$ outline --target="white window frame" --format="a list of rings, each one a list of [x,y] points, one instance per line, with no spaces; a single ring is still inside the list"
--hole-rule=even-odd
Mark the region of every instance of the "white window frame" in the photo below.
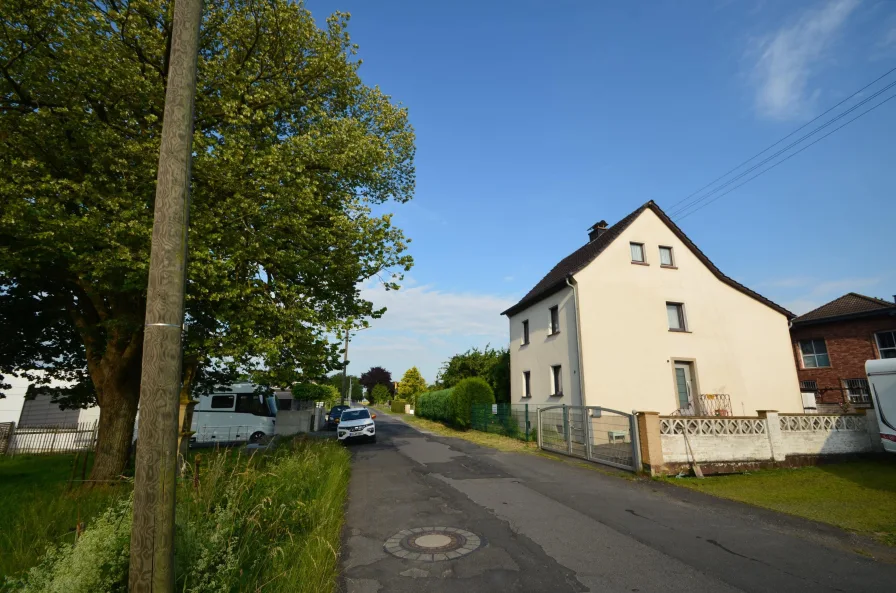
[[[680,302],[666,301],[667,322],[669,331],[676,332],[689,332],[689,329],[687,317],[685,309],[685,304]],[[669,322],[669,307],[675,307],[677,312],[680,328],[673,328]]]
[[[875,340],[878,348],[878,352],[881,359],[888,358],[896,358],[896,347],[887,347],[885,348],[881,346],[880,336],[883,334],[891,334],[895,344],[896,342],[896,330],[887,330],[883,331],[875,332]],[[890,355],[885,357],[885,352]]]
[[[661,245],[659,248],[659,262],[661,267],[671,268],[675,268],[675,259],[673,249],[671,246],[665,246]],[[663,262],[663,250],[668,250],[669,258],[669,264]]]
[[[532,397],[531,392],[531,371],[527,370],[522,372],[523,381],[522,385],[523,389],[523,393],[522,397],[525,399],[528,399]]]
[[[550,382],[551,380],[551,396],[554,397],[563,395],[562,374],[562,365],[551,365]]]
[[[645,245],[646,244],[632,241],[630,244],[630,254],[632,263],[647,263],[646,256],[646,252]],[[641,260],[635,258],[634,247],[636,246],[640,248]]]
[[[823,368],[831,368],[831,363],[830,354],[826,346],[826,342],[824,338],[810,338],[797,341],[800,353],[802,368],[806,369]],[[803,351],[803,342],[812,344],[812,353],[808,354]],[[822,355],[828,358],[828,365],[818,365],[818,357]],[[824,347],[824,352],[819,352],[815,350],[815,342],[821,342]],[[815,366],[810,366],[806,364],[806,357],[811,357],[816,362]]]
[[[843,383],[850,403],[871,403],[870,386],[867,378],[856,378],[854,379],[844,379]]]

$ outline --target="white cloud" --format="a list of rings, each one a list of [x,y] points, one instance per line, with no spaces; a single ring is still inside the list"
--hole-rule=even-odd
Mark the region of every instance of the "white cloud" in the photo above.
[[[496,347],[504,347],[509,339],[507,319],[499,314],[517,301],[513,297],[467,292],[449,292],[430,285],[418,285],[411,281],[398,291],[385,291],[381,285],[368,285],[361,290],[362,297],[373,302],[376,307],[386,307],[387,311],[382,318],[371,322],[371,328],[354,335],[349,349],[350,373],[359,374],[372,366],[383,366],[393,373],[393,378],[397,381],[410,366],[416,366],[428,381],[434,382],[439,366],[453,355],[475,346],[482,347],[489,343]]]
[[[754,50],[759,56],[752,73],[758,85],[756,93],[756,108],[761,115],[777,119],[788,119],[806,116],[821,89],[810,89],[810,80],[816,72],[820,63],[828,54],[848,18],[859,4],[859,0],[831,0],[821,8],[805,11],[794,24],[782,28],[760,40]]]

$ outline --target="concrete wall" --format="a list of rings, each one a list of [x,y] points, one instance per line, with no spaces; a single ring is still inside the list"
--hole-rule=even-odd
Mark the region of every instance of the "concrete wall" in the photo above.
[[[510,402],[516,404],[558,404],[581,405],[576,338],[576,314],[572,288],[566,288],[510,317],[511,392]],[[552,384],[551,366],[561,364],[562,397],[551,396]],[[560,332],[550,336],[550,309],[558,305]],[[523,371],[530,371],[531,398],[524,398]],[[523,320],[529,320],[529,345],[523,345]]]
[[[776,409],[783,412],[803,412],[786,316],[718,280],[651,210],[646,210],[586,268],[574,276],[579,286],[583,364],[586,405],[598,405],[621,410],[656,410],[665,415],[679,408],[674,382],[673,360],[694,360],[697,392],[730,394],[733,415],[752,414],[758,409]],[[669,331],[665,302],[684,302],[688,333]],[[643,242],[648,265],[632,265],[629,242]],[[660,267],[658,246],[672,246],[675,268]]]
[[[306,433],[311,430],[313,418],[315,414],[315,409],[309,407],[309,409],[298,411],[288,411],[282,410],[278,412],[276,419],[275,430],[275,434],[283,436],[293,435],[299,433]]]
[[[717,462],[771,460],[772,456],[770,441],[766,435],[707,436],[689,435],[688,440],[693,451],[693,455],[687,451],[684,435],[661,435],[663,458],[666,463],[686,463],[695,457],[700,463]]]

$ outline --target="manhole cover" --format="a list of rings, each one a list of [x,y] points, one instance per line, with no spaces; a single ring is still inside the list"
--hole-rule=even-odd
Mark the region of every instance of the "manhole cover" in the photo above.
[[[459,558],[474,551],[483,545],[483,540],[473,533],[461,529],[449,527],[423,527],[400,531],[387,540],[384,547],[387,552],[397,557],[410,560],[429,561],[444,561]]]

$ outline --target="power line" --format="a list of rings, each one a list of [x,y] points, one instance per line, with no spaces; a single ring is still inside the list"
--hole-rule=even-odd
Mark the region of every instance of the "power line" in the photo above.
[[[896,98],[896,93],[888,97],[879,103],[875,105],[810,143],[797,151],[792,153],[783,159],[723,193],[717,196],[713,199],[678,217],[676,221],[680,221],[724,196],[774,168],[839,130],[867,114],[891,100]]]
[[[810,137],[854,111],[896,85],[896,80],[848,109],[827,121],[788,145],[717,187],[696,199],[670,213],[670,216],[675,216],[704,201],[711,196],[765,164],[801,143],[806,139]]]
[[[725,173],[681,200],[671,205],[668,209],[670,211],[683,202],[684,202],[717,182],[782,142],[830,112],[895,71],[896,71],[896,66],[879,77],[853,93],[814,118],[780,139]]]

